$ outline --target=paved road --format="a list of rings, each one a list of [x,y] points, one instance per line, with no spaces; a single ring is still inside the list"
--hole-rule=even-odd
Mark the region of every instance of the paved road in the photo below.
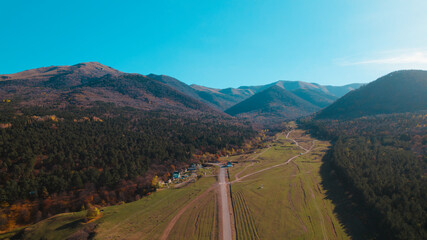
[[[232,240],[232,235],[231,218],[230,220],[231,214],[228,203],[229,195],[228,197],[229,194],[227,186],[226,173],[226,168],[221,168],[220,166],[219,175],[220,194],[220,198],[221,206],[220,213],[222,217],[222,230],[223,236],[222,240]]]

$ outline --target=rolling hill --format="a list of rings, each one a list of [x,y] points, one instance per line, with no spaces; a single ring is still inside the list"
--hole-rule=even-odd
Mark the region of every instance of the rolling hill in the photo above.
[[[370,115],[409,112],[413,112],[423,110],[427,110],[427,71],[415,70],[403,70],[390,73],[354,91],[349,92],[343,97],[339,99],[331,105],[322,110],[317,116],[318,119],[326,119],[355,118]]]
[[[353,90],[357,89],[364,85],[365,84],[357,83],[352,83],[354,84],[349,84],[342,86],[335,86],[327,85],[323,87],[328,91],[329,95],[330,94],[335,96],[339,98],[343,96],[349,92]]]
[[[150,74],[146,77],[156,80],[165,84],[172,88],[198,100],[203,101],[203,98],[200,98],[196,90],[195,90],[191,87],[175,78],[166,75],[162,75]]]
[[[274,122],[281,121],[285,119],[292,119],[312,113],[320,109],[320,107],[314,105],[302,99],[291,92],[284,89],[278,86],[274,85],[264,90],[241,102],[226,110],[225,112],[233,116],[237,116],[253,120],[256,122],[263,122],[261,121]]]
[[[299,88],[300,89],[295,89],[291,91],[292,93],[308,102],[321,108],[325,107],[333,103],[337,98],[335,96],[319,91],[307,89]]]
[[[249,97],[254,95],[254,92],[251,90],[239,89],[233,88],[219,89],[211,88],[193,84],[191,87],[196,90],[198,95],[207,102],[209,102],[214,105],[219,109],[223,111],[232,106],[248,98]]]
[[[270,84],[255,86],[242,86],[237,89],[244,89],[253,91],[255,93],[263,90],[275,85],[290,91],[298,89],[303,89],[312,90],[325,93],[326,94],[334,96],[338,98],[344,95],[348,92],[355,89],[359,88],[363,84],[355,83],[342,86],[331,86],[329,85],[325,86],[315,83],[310,83],[301,81],[297,81],[279,80],[281,81],[274,82]]]
[[[243,100],[252,95],[254,94],[250,91],[243,90],[231,88],[223,89],[217,89],[205,87],[197,85],[192,85],[190,86],[170,76],[162,75],[149,74],[147,77],[154,79],[163,83],[191,97],[207,104],[214,108],[222,111]]]

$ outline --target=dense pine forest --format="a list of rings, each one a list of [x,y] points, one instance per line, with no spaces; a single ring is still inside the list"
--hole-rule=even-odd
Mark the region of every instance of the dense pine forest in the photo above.
[[[0,201],[2,209],[0,213],[0,225],[3,229],[40,220],[53,214],[65,211],[76,211],[89,204],[113,204],[123,201],[132,201],[152,191],[151,180],[155,174],[166,179],[172,171],[185,167],[191,162],[207,159],[200,156],[216,157],[232,149],[237,149],[256,135],[252,129],[229,118],[202,114],[187,116],[160,111],[143,112],[129,107],[119,108],[111,104],[99,103],[95,108],[80,108],[72,107],[64,109],[24,108],[17,111],[3,103],[0,116]]]
[[[307,119],[301,120],[300,124],[316,136],[333,140],[333,146],[324,161],[331,165],[334,171],[347,190],[351,193],[353,201],[362,207],[364,219],[364,224],[374,224],[368,227],[374,230],[373,237],[379,239],[427,239],[427,233],[427,177],[427,115],[423,113],[416,113],[412,114],[396,114],[367,117],[345,121],[335,120],[317,120]]]

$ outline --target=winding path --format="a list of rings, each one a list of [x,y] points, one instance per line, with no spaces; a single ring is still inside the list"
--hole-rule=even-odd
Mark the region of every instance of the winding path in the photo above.
[[[186,210],[201,198],[207,195],[207,194],[218,186],[219,185],[215,184],[194,199],[185,205],[172,219],[168,224],[163,233],[160,239],[162,240],[166,240],[176,223],[179,219],[185,212]]]
[[[255,172],[253,172],[239,178],[237,178],[231,182],[229,183],[231,184],[239,181],[250,176],[266,171],[271,169],[285,165],[290,163],[291,161],[300,156],[308,153],[313,149],[315,140],[309,149],[303,148],[305,147],[300,146],[298,142],[291,138],[289,138],[289,134],[294,130],[291,131],[287,133],[286,138],[293,141],[296,145],[297,146],[304,150],[305,150],[305,152],[298,154],[292,157],[285,162],[283,163],[277,164]]]

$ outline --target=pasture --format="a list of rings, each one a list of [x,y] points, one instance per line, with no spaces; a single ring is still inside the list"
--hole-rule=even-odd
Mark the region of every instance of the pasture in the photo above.
[[[316,141],[299,129],[290,133],[289,138],[296,140],[301,147],[308,149],[313,148],[310,152],[300,155],[306,151],[299,147],[292,140],[286,139],[286,134],[280,134],[269,149],[261,149],[264,153],[248,162],[241,159],[251,159],[251,156],[233,156],[242,161],[229,169],[231,181],[234,181],[231,186],[233,197],[234,212],[237,232],[237,239],[349,239],[333,211],[334,207],[331,201],[327,197],[321,185],[321,178],[319,173],[322,158],[329,146],[329,142]],[[287,160],[295,155],[299,156],[286,164]]]

